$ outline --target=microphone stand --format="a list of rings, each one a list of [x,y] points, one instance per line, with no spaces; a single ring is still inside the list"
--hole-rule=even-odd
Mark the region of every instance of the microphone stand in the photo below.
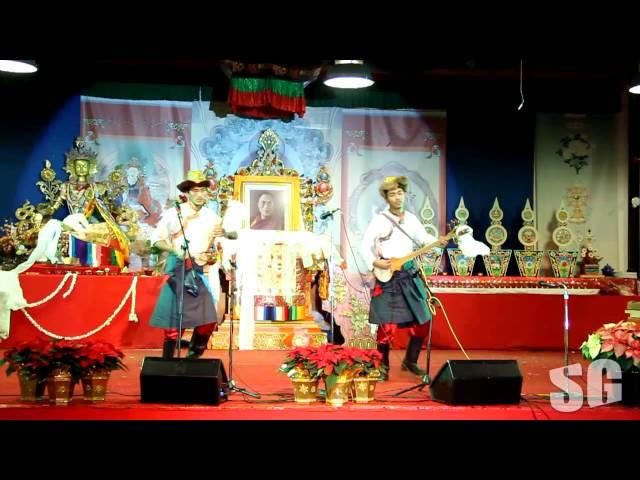
[[[334,311],[335,296],[334,293],[334,258],[333,254],[334,250],[334,226],[333,222],[330,222],[330,245],[329,268],[329,293],[330,307],[331,329],[331,343],[333,343],[335,339],[334,324],[335,326]],[[326,212],[324,218],[320,217],[324,220],[329,219],[333,220],[334,214],[340,211],[340,209],[335,209],[335,210]]]
[[[571,398],[571,395],[569,391],[569,349],[568,345],[569,341],[569,324],[568,305],[569,295],[567,285],[563,282],[557,282],[563,288],[564,310],[564,360],[566,383],[566,393],[563,393],[564,398]]]
[[[564,291],[563,295],[564,301],[564,336],[565,358],[565,373],[569,374],[568,373],[569,359],[569,349],[568,345],[569,341],[569,326],[568,303],[569,297],[567,285],[563,282],[559,284],[562,285]]]
[[[235,269],[232,264],[232,271],[230,276],[229,289],[229,294],[227,300],[227,310],[229,317],[230,327],[229,348],[228,352],[229,360],[229,367],[228,390],[229,394],[237,392],[256,398],[261,398],[260,394],[238,387],[233,379],[233,350],[234,328],[234,321],[232,311],[232,307],[235,302],[236,287],[235,276]]]
[[[191,275],[195,275],[193,268],[193,260],[188,247],[189,241],[186,236],[182,220],[180,205],[176,204],[177,217],[184,241],[182,246],[183,254],[181,269],[181,277],[182,281],[180,285],[179,293],[178,314],[178,337],[176,345],[177,351],[177,358],[180,359],[182,328],[184,309],[184,290],[186,271],[186,261],[188,257],[192,263]]]
[[[571,395],[569,391],[569,314],[569,309],[568,305],[569,297],[568,288],[564,282],[549,282],[541,281],[539,285],[546,286],[559,286],[563,288],[564,312],[564,372],[566,380],[566,391],[558,394],[563,396],[566,399],[571,399]]]

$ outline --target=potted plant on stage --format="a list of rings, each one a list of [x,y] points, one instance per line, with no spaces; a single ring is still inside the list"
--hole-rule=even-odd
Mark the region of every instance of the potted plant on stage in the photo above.
[[[380,381],[387,372],[387,368],[382,362],[382,357],[381,353],[374,349],[366,349],[352,348],[351,353],[354,364],[354,369],[357,373],[353,379],[352,390],[352,397],[356,403],[368,403],[374,400],[375,388],[378,381]]]
[[[288,354],[285,358],[284,363],[280,366],[279,371],[286,373],[292,382],[294,391],[294,400],[298,403],[310,403],[315,402],[318,391],[318,384],[320,377],[317,368],[314,363],[310,361],[310,355],[317,349],[309,347],[298,347]]]
[[[616,361],[620,365],[622,372],[622,403],[627,404],[640,405],[640,323],[626,320],[616,324],[612,323],[604,325],[593,334],[589,335],[588,339],[581,346],[582,356],[588,360],[609,359]]]
[[[122,361],[124,355],[122,351],[116,348],[110,343],[96,341],[94,342],[87,342],[79,346],[78,352],[79,358],[80,374],[83,390],[83,399],[90,401],[104,401],[107,389],[107,385],[111,372],[118,369],[126,371],[126,367]]]
[[[48,360],[48,368],[47,389],[50,402],[59,405],[68,405],[72,398],[75,385],[80,378],[82,372],[80,349],[81,345],[64,340],[55,340],[47,345],[44,354]]]
[[[0,361],[0,366],[7,364],[6,374],[10,376],[13,372],[17,372],[20,388],[20,399],[24,401],[39,401],[44,400],[44,394],[49,365],[45,352],[48,342],[43,340],[38,339],[29,342],[25,342],[18,346],[7,350]]]
[[[342,406],[349,398],[353,377],[358,374],[359,367],[354,359],[354,349],[340,345],[326,344],[317,348],[310,354],[309,359],[310,363],[314,365],[319,375],[324,379],[326,390],[326,402],[333,406]]]

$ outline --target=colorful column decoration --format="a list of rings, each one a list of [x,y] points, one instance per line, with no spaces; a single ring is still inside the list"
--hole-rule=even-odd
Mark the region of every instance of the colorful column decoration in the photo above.
[[[535,224],[535,213],[530,204],[527,198],[525,206],[521,213],[521,217],[523,221],[523,225],[518,232],[518,239],[525,249],[521,250],[514,250],[514,254],[519,271],[521,276],[528,277],[538,277],[544,255],[544,250],[537,250],[538,234]]]
[[[485,233],[485,237],[491,246],[491,252],[483,257],[485,268],[488,275],[494,277],[501,277],[506,275],[512,251],[509,249],[501,249],[501,246],[506,242],[508,234],[506,228],[501,224],[504,214],[500,207],[497,197],[496,197],[489,215],[491,220],[491,224],[487,229]]]

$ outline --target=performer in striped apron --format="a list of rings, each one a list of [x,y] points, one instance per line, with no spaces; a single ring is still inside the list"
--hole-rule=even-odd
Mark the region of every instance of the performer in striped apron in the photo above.
[[[369,322],[378,326],[377,333],[377,348],[382,354],[385,365],[389,366],[389,352],[391,343],[398,328],[407,328],[410,338],[401,367],[419,376],[423,376],[426,372],[418,367],[417,363],[421,347],[428,333],[428,323],[431,319],[431,314],[428,308],[425,287],[413,260],[403,264],[402,270],[394,272],[389,282],[380,282],[377,278],[372,294],[369,317]],[[364,259],[369,269],[390,269],[390,258],[398,258],[409,254],[420,246],[439,241],[428,233],[415,215],[404,210],[405,193],[408,187],[408,178],[402,177],[386,177],[378,189],[380,194],[386,201],[389,207],[373,218],[364,236],[361,247]],[[446,245],[447,240],[440,236],[441,245]]]
[[[210,182],[201,171],[190,171],[186,179],[176,187],[188,196],[188,201],[164,212],[151,237],[151,243],[158,248],[169,253],[165,271],[171,277],[161,292],[150,322],[152,326],[165,329],[163,349],[163,357],[171,359],[182,332],[178,332],[179,316],[179,287],[184,284],[184,305],[182,327],[194,329],[187,358],[198,358],[203,354],[212,333],[217,330],[218,322],[215,305],[220,295],[219,264],[210,265],[210,253],[214,243],[214,238],[224,236],[219,216],[205,206],[208,200],[207,188]],[[183,246],[184,240],[178,217],[179,208],[191,258],[187,259],[186,283],[182,278]],[[195,284],[197,288],[197,295],[193,295],[195,290],[190,283],[190,267],[196,271]]]

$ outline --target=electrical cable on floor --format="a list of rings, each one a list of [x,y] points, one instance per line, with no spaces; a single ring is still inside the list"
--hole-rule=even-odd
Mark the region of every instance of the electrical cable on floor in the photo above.
[[[470,358],[467,354],[457,336],[452,326],[447,314],[446,310],[441,301],[436,297],[434,296],[429,299],[429,304],[437,303],[443,312],[448,325],[451,332],[458,345],[463,353],[467,360],[470,360]]]

